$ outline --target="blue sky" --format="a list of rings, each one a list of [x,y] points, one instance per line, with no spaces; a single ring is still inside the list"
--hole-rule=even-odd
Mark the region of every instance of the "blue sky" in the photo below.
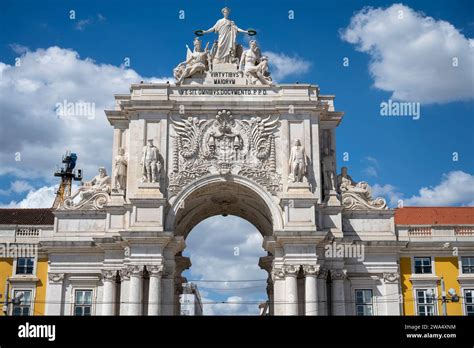
[[[79,152],[79,166],[85,168],[85,177],[91,177],[98,165],[110,166],[112,133],[101,109],[113,105],[113,93],[126,93],[129,83],[145,80],[171,79],[173,67],[185,58],[185,44],[191,45],[194,30],[210,28],[220,16],[220,10],[225,4],[232,9],[231,17],[239,27],[256,29],[258,42],[263,51],[281,58],[281,62],[270,67],[274,74],[279,70],[280,83],[307,82],[319,85],[323,94],[336,94],[335,107],[346,114],[337,131],[337,167],[347,165],[354,180],[368,180],[375,193],[385,195],[393,207],[400,198],[408,205],[474,205],[473,109],[474,85],[473,47],[467,41],[474,36],[474,1],[406,1],[394,7],[390,1],[215,1],[15,1],[3,0],[0,16],[0,103],[0,206],[47,206],[52,198],[56,180],[52,174],[66,148]],[[95,101],[98,110],[96,118],[66,121],[53,116],[55,102],[73,98]],[[379,103],[397,98],[422,103],[420,120],[409,117],[381,117]],[[406,21],[390,25],[386,19],[401,7]],[[459,66],[453,69],[451,62],[452,57],[459,57]],[[21,58],[22,67],[14,68],[16,58]],[[366,6],[372,6],[374,11],[359,13]],[[130,67],[121,66],[127,56],[130,60]],[[349,66],[343,66],[343,58],[349,58]],[[70,10],[75,11],[75,19],[70,19]],[[289,19],[289,11],[294,11],[294,19]],[[342,161],[345,151],[350,161]],[[178,18],[183,9],[185,18]],[[351,19],[360,19],[351,26]],[[14,160],[19,153],[22,160]],[[238,38],[245,44],[245,37]]]

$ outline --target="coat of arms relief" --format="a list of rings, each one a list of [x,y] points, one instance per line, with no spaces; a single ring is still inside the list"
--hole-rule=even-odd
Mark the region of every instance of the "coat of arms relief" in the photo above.
[[[230,174],[244,176],[256,182],[273,194],[281,189],[281,176],[276,170],[275,134],[279,124],[279,116],[271,115],[264,117],[252,117],[248,120],[234,118],[230,110],[220,110],[214,118],[208,119],[200,119],[196,117],[190,117],[178,120],[170,118],[175,131],[174,142],[174,150],[172,154],[172,172],[169,179],[169,194],[174,195],[178,193],[187,185],[193,181],[206,175],[215,174],[225,175]]]

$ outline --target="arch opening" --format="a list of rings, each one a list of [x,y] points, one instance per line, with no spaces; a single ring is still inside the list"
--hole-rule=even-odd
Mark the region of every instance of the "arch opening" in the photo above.
[[[277,208],[269,195],[265,191],[259,192],[253,187],[244,183],[231,180],[210,180],[212,182],[202,183],[196,187],[184,192],[174,201],[167,220],[167,227],[174,232],[175,236],[182,236],[186,238],[190,231],[203,220],[216,215],[223,215],[221,216],[233,215],[246,220],[255,226],[263,236],[272,236],[274,227],[279,225],[279,211],[275,212]]]
[[[259,267],[259,259],[266,254],[262,246],[263,237],[254,225],[242,218],[232,215],[224,217],[220,215],[207,218],[195,226],[189,234],[186,243],[186,247],[183,251],[183,256],[190,259],[192,266],[183,272],[182,276],[189,282],[195,284],[199,290],[204,315],[260,315],[260,309],[268,299],[267,288],[267,272]],[[182,306],[181,313],[186,312],[187,308]]]

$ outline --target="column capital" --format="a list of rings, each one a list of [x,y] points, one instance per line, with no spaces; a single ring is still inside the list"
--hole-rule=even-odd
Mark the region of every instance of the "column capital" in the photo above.
[[[397,283],[400,277],[400,276],[398,272],[386,272],[388,273],[383,273],[383,279],[385,283]]]
[[[110,269],[106,269],[101,271],[102,276],[102,280],[105,281],[109,281],[113,282],[116,281],[117,275],[117,271],[115,270]]]
[[[130,278],[130,272],[128,268],[126,267],[124,268],[120,270],[119,269],[119,273],[121,280],[129,280]]]
[[[321,268],[318,270],[317,277],[318,279],[322,279],[326,280],[328,275],[328,270],[323,268]]]
[[[298,275],[300,267],[299,265],[285,265],[284,264],[283,269],[285,276],[295,277]]]
[[[334,280],[343,280],[347,278],[347,270],[345,269],[332,269],[331,272],[331,279]]]
[[[143,274],[143,266],[137,265],[129,265],[127,268],[130,273],[130,277],[141,277]]]
[[[284,279],[285,275],[284,271],[283,271],[282,267],[273,267],[272,271],[271,272],[271,276],[273,281],[277,280],[281,280]]]
[[[150,277],[161,277],[163,274],[164,269],[163,265],[148,265],[147,268],[148,274],[149,272]]]
[[[303,271],[305,276],[318,276],[320,268],[320,265],[303,265]]]
[[[62,283],[64,279],[65,274],[63,273],[48,273],[48,278],[50,283]]]

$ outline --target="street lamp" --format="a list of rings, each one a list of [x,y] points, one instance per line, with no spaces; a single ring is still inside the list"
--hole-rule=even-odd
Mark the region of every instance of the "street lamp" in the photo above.
[[[444,278],[442,276],[441,278],[441,287],[442,293],[441,297],[442,305],[443,316],[447,316],[447,302],[459,302],[459,297],[456,292],[455,288],[450,288],[448,291],[449,298],[446,293],[445,286]]]

